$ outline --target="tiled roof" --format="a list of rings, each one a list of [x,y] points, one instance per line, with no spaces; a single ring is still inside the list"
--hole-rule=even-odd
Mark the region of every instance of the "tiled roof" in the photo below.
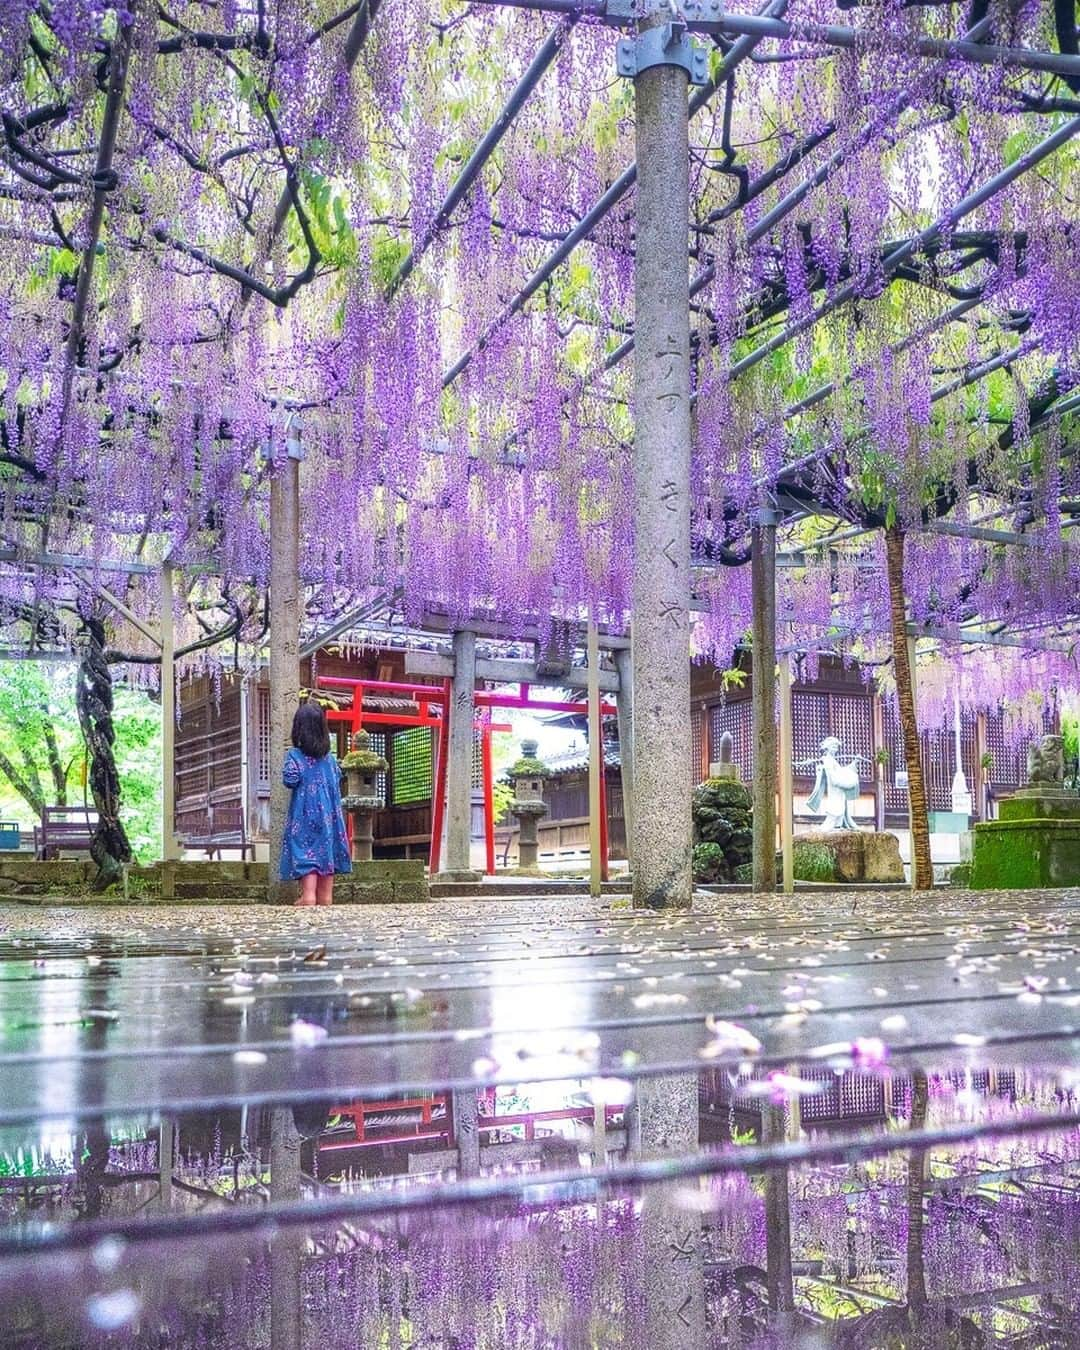
[[[552,774],[560,774],[578,771],[586,771],[589,766],[589,748],[587,744],[580,747],[574,747],[557,755],[544,756],[543,762]],[[620,768],[621,762],[619,747],[605,744],[604,751],[605,769],[616,770]]]

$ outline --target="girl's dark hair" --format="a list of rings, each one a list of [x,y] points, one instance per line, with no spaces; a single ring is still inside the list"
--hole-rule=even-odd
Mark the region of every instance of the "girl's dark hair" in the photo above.
[[[301,703],[293,719],[291,738],[293,746],[312,758],[323,758],[330,752],[330,735],[324,710],[320,703],[307,701]]]

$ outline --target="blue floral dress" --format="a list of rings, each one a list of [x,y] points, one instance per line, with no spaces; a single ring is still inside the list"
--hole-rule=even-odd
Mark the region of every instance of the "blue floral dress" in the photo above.
[[[280,863],[280,875],[283,880],[300,878],[313,872],[322,875],[351,872],[350,854],[341,804],[340,769],[332,753],[320,758],[312,758],[295,748],[289,748],[283,766],[283,782],[291,791]]]

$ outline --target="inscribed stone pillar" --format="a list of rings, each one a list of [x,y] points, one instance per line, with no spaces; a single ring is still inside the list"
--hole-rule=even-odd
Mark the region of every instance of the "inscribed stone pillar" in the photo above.
[[[304,1237],[301,1229],[287,1228],[275,1233],[271,1243],[270,1311],[271,1315],[271,1350],[300,1350],[302,1343],[302,1256]],[[270,1131],[270,1197],[272,1203],[297,1202],[301,1196],[301,1140],[290,1106],[272,1109]]]
[[[634,534],[632,607],[634,804],[631,861],[634,906],[658,909],[690,907],[692,896],[691,855],[691,753],[689,642],[690,570],[690,456],[688,236],[688,119],[686,70],[673,65],[655,65],[635,77],[637,176],[635,254],[634,479]],[[662,24],[671,17],[666,8],[643,19],[642,29]]]
[[[643,1189],[640,1212],[645,1336],[643,1343],[653,1350],[683,1350],[706,1345],[704,1259],[700,1211],[692,1198],[698,1182],[690,1180],[646,1185]],[[694,1155],[698,1147],[699,1102],[697,1076],[687,1074],[638,1080],[630,1135],[632,1146],[644,1160],[674,1154]]]
[[[480,1176],[480,1137],[478,1131],[478,1108],[477,1093],[475,1087],[453,1091],[453,1108],[455,1136],[458,1153],[458,1176],[463,1178]]]
[[[466,631],[453,634],[454,677],[452,681],[446,790],[446,843],[442,875],[452,880],[479,880],[478,874],[471,869],[470,849],[471,839],[474,696],[475,688],[476,638],[474,633]]]

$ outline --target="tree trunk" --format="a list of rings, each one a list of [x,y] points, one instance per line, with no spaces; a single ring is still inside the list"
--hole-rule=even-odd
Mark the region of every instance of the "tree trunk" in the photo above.
[[[915,709],[913,675],[909,659],[906,606],[904,590],[904,532],[896,525],[885,530],[886,562],[892,636],[892,653],[899,714],[908,778],[911,844],[912,885],[915,890],[932,889],[933,881],[926,793],[922,767],[920,741]]]
[[[112,718],[113,698],[111,673],[104,654],[104,626],[100,618],[85,618],[83,624],[88,640],[80,662],[76,696],[80,724],[90,760],[89,784],[99,819],[90,850],[99,870],[94,882],[94,890],[102,890],[120,878],[122,865],[132,859],[131,847],[120,819],[121,789],[114,753],[115,731]]]
[[[62,762],[48,704],[42,705],[43,731],[49,769],[52,778],[56,805],[67,806],[67,781],[68,771]]]
[[[917,1321],[927,1303],[924,1254],[925,1148],[917,1147],[909,1151],[906,1191],[907,1213],[906,1267],[907,1273],[907,1301],[909,1313]],[[912,1131],[924,1130],[927,1121],[929,1094],[928,1077],[923,1069],[915,1069],[912,1075],[912,1102],[909,1127]]]
[[[8,780],[11,785],[27,802],[38,817],[42,815],[45,803],[39,784],[35,786],[28,776],[23,775],[7,755],[0,750],[0,771]]]

